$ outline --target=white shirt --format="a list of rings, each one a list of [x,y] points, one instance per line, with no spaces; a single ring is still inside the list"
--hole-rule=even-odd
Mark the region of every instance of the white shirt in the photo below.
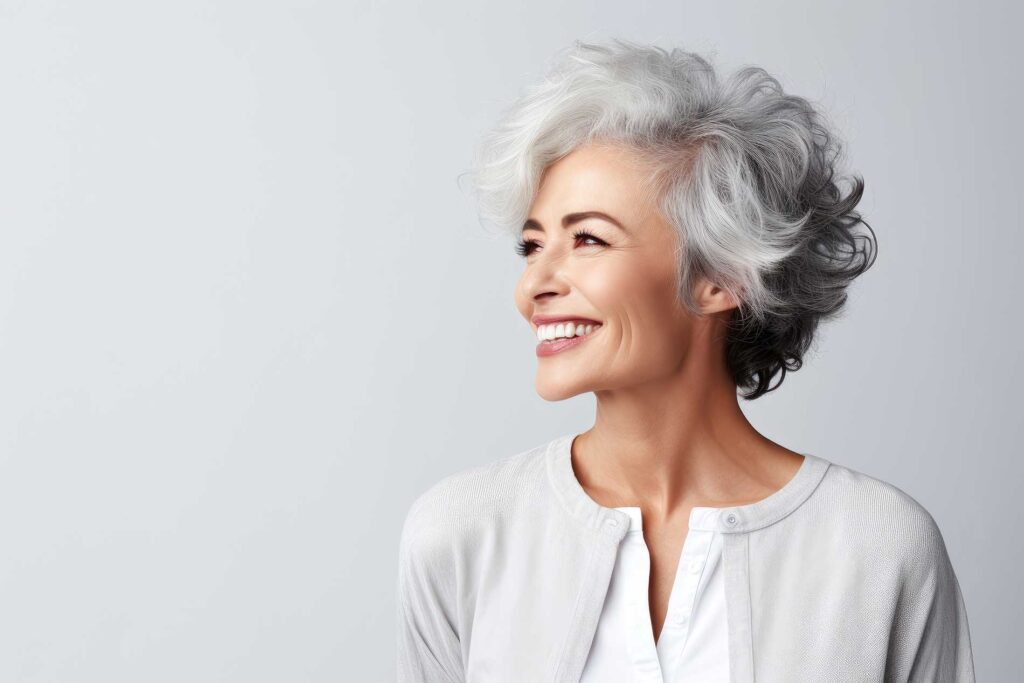
[[[650,554],[643,535],[642,515],[640,507],[616,507],[630,516],[628,530],[621,542],[598,626],[580,683],[620,683],[624,681],[667,683],[698,681],[705,683],[729,683],[728,648],[725,591],[721,565],[722,537],[716,530],[721,508],[693,507],[689,519],[689,529],[683,546],[670,596],[665,623],[655,644],[649,606]]]

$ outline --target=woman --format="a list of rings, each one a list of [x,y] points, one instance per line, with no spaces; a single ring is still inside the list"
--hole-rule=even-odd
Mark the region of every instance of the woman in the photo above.
[[[614,41],[606,45],[577,44],[542,83],[526,93],[482,144],[474,177],[483,216],[515,233],[525,266],[515,293],[516,305],[538,337],[536,391],[548,401],[594,392],[597,416],[591,429],[446,477],[417,498],[404,521],[399,558],[399,679],[403,681],[974,681],[973,660],[963,597],[939,530],[929,512],[899,488],[812,454],[794,452],[756,432],[738,406],[737,389],[750,401],[778,387],[787,371],[798,370],[819,322],[841,311],[850,282],[873,264],[874,234],[854,210],[864,189],[859,177],[844,195],[835,180],[841,147],[809,101],[783,92],[778,82],[759,68],[745,68],[723,82],[707,61],[694,54]]]

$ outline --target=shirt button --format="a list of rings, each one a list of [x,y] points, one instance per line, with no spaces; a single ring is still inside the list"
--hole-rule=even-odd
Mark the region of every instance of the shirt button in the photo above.
[[[607,524],[612,527],[617,527],[619,523],[617,519],[612,518],[608,518],[606,521]]]
[[[695,574],[701,571],[702,567],[703,567],[703,563],[699,561],[695,561],[691,563],[689,568],[690,572]]]
[[[730,514],[726,516],[725,520],[728,525],[733,526],[738,522],[738,517],[734,514],[730,513]]]

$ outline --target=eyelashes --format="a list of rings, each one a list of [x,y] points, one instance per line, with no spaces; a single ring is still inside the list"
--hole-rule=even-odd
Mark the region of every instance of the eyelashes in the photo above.
[[[540,246],[535,240],[524,240],[520,239],[516,244],[515,251],[519,256],[525,258],[531,254],[536,248]],[[607,243],[595,236],[583,230],[578,230],[572,234],[574,242],[581,239],[590,239],[596,241],[599,245],[587,245],[590,246],[607,246]]]
[[[519,239],[515,248],[515,252],[521,257],[526,258],[538,244],[534,240],[523,240]]]

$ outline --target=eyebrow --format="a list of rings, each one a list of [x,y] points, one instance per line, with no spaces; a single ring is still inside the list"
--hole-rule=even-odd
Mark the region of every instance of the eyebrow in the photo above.
[[[562,227],[564,228],[588,218],[600,218],[613,224],[625,232],[628,232],[621,222],[609,215],[600,211],[594,210],[567,214],[561,220]],[[544,229],[541,223],[533,218],[530,218],[525,221],[522,231],[524,233],[529,230],[544,232]]]

